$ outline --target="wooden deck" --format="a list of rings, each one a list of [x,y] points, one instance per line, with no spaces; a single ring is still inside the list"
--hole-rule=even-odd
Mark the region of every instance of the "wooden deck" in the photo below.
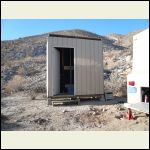
[[[77,103],[79,106],[80,102],[80,99],[73,99],[75,100],[67,99],[56,99],[58,100],[55,99],[50,101],[52,102],[52,106],[56,105],[57,104],[71,103]]]
[[[124,103],[124,106],[127,108],[131,108],[131,109],[135,110],[146,113],[147,114],[149,114],[149,103],[140,102],[138,103]]]

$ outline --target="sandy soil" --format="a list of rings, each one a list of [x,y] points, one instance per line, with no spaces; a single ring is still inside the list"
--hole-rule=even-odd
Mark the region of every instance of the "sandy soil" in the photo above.
[[[15,93],[10,96],[2,98],[1,103],[1,131],[7,131],[11,130],[16,131],[45,131],[43,130],[50,131],[90,131],[88,130],[94,131],[98,131],[96,130],[103,131],[149,131],[149,116],[146,116],[146,114],[137,111],[133,111],[135,118],[134,120],[130,120],[123,118],[123,115],[126,114],[127,110],[120,101],[126,102],[126,98],[116,98],[110,101],[104,102],[104,100],[82,100],[80,105],[73,104],[71,105],[64,105],[52,107],[51,105],[47,106],[47,100],[43,98],[42,94],[39,94],[36,100],[31,100],[30,97],[22,93]]]

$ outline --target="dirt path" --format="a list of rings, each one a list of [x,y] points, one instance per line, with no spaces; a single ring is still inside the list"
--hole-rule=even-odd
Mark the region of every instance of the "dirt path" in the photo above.
[[[127,109],[121,104],[117,102],[122,101],[126,102],[126,98],[118,98],[110,101],[104,102],[102,99],[101,101],[97,100],[92,101],[90,100],[83,100],[80,105],[66,105],[53,107],[47,105],[47,101],[39,94],[38,99],[34,100],[30,100],[30,97],[22,93],[17,93],[7,97],[3,97],[1,101],[1,109],[2,117],[1,126],[3,131],[13,130],[14,131],[22,130],[23,131],[45,131],[43,130],[52,131],[73,131],[77,130],[79,131],[83,130],[88,131],[90,130],[95,131],[97,130],[102,131],[149,131],[149,116],[147,116],[143,113],[138,112],[133,110],[135,116],[135,120],[129,120],[122,118],[122,115],[126,113]]]

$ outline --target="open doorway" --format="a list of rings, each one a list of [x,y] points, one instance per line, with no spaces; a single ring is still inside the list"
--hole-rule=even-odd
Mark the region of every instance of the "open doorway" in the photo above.
[[[59,52],[60,56],[58,61],[60,62],[60,71],[59,69],[60,75],[60,81],[58,86],[60,87],[60,93],[58,94],[66,94],[73,95],[74,93],[74,50],[73,48],[69,48],[55,47]]]
[[[147,101],[149,104],[149,87],[141,87],[142,98],[142,102],[145,102],[145,97],[147,97],[146,103]]]

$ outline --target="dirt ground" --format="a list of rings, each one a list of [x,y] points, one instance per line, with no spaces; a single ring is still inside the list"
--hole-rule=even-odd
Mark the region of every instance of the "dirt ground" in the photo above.
[[[15,93],[10,96],[1,98],[1,130],[4,131],[11,131],[9,130],[16,131],[53,131],[149,131],[149,116],[143,113],[136,111],[132,111],[135,117],[135,120],[128,120],[122,116],[127,113],[127,108],[124,107],[122,102],[126,102],[126,98],[115,98],[114,100],[110,100],[105,103],[103,99],[99,100],[81,100],[80,105],[73,104],[69,105],[65,105],[57,106],[52,107],[51,105],[47,105],[47,101],[40,93],[35,100],[31,100],[29,96],[28,96],[23,93]]]

